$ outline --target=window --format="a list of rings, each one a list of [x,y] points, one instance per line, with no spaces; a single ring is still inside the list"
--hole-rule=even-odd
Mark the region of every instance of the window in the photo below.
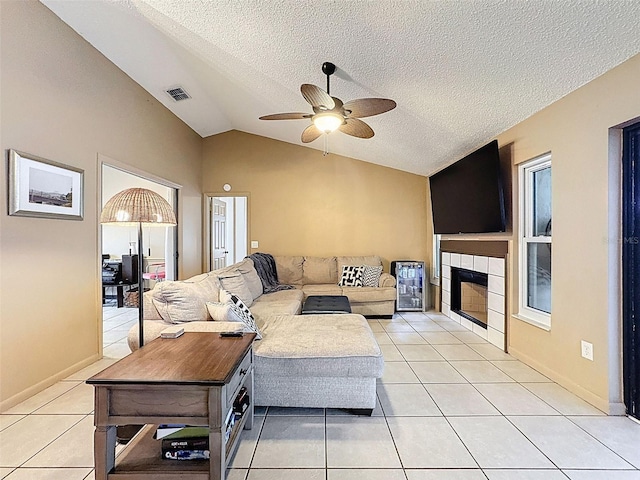
[[[519,251],[520,267],[519,318],[542,328],[550,330],[551,322],[551,258],[552,238],[551,234],[552,216],[551,181],[551,155],[547,154],[523,164],[519,167],[520,195],[520,247]]]
[[[440,256],[440,246],[441,234],[433,234],[433,243],[432,276],[432,283],[439,284],[440,274]]]

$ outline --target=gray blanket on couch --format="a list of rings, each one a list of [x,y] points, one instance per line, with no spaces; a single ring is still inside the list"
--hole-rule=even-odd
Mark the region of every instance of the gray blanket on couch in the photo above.
[[[287,290],[296,288],[290,285],[284,285],[279,283],[277,275],[277,271],[275,261],[272,255],[264,253],[254,253],[248,257],[253,261],[256,271],[262,282],[264,293],[270,293],[283,290]]]

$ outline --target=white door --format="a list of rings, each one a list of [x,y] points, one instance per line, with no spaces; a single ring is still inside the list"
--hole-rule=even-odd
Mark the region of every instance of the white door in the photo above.
[[[177,276],[177,227],[155,227],[143,226],[143,243],[144,259],[143,268],[145,273],[153,273],[163,271],[165,280],[175,280]],[[137,187],[152,190],[164,198],[175,208],[178,192],[175,187],[142,177],[106,163],[102,163],[102,204],[106,203],[109,199],[119,192],[127,188]],[[114,262],[121,259],[123,255],[137,254],[138,250],[137,241],[137,226],[124,227],[116,225],[102,225],[101,248],[103,256],[108,254]],[[152,282],[147,282],[147,287],[153,286]]]
[[[218,197],[209,197],[210,221],[210,249],[209,253],[210,267],[213,270],[227,266],[240,261],[248,254],[248,196],[220,196]]]
[[[225,201],[219,198],[213,198],[213,207],[211,210],[212,216],[211,223],[213,232],[211,236],[213,244],[212,246],[213,260],[212,270],[220,269],[227,265],[227,256],[229,252],[226,247],[227,243],[227,205]]]

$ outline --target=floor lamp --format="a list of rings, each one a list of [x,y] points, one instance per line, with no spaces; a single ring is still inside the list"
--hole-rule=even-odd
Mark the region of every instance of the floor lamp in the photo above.
[[[144,346],[143,307],[144,284],[143,273],[144,267],[142,226],[173,226],[177,224],[175,214],[170,204],[158,194],[150,190],[142,188],[131,188],[115,194],[105,205],[102,211],[100,219],[100,224],[110,224],[122,226],[138,226],[138,305],[139,339],[139,347]]]

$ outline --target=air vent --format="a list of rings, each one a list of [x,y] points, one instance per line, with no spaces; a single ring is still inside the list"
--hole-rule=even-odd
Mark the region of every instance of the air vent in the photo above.
[[[189,99],[191,98],[189,94],[181,87],[180,86],[176,86],[168,89],[166,91],[167,94],[172,97],[175,102],[184,100]]]

